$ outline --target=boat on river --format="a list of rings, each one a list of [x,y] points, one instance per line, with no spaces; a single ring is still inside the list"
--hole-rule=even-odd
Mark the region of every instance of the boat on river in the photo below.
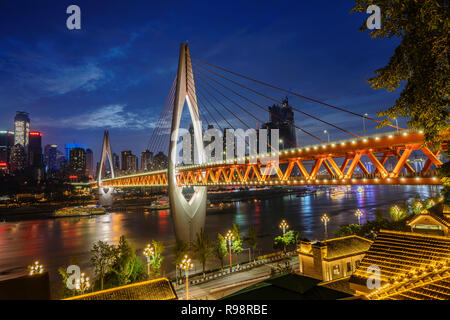
[[[106,212],[105,208],[99,205],[90,205],[86,206],[83,206],[65,207],[54,211],[53,217],[78,217],[83,216],[102,215],[106,213]]]

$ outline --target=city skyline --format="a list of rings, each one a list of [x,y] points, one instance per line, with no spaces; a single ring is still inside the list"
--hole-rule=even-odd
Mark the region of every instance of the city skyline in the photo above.
[[[221,4],[210,4],[199,13],[200,3],[190,8],[171,8],[159,3],[138,2],[131,8],[117,3],[109,4],[106,15],[103,7],[84,1],[78,2],[83,14],[81,30],[69,31],[65,25],[67,3],[46,5],[45,1],[39,5],[23,1],[36,10],[19,13],[19,7],[4,3],[0,14],[13,13],[20,19],[13,19],[8,15],[1,20],[6,32],[0,39],[2,43],[0,54],[6,72],[0,76],[0,96],[2,117],[0,124],[1,130],[12,130],[11,123],[16,110],[28,111],[31,119],[30,129],[42,131],[44,144],[62,144],[75,142],[93,150],[96,163],[99,159],[103,129],[109,129],[114,152],[131,149],[135,155],[145,150],[176,71],[178,45],[188,39],[194,56],[221,66],[225,66],[313,97],[362,113],[368,112],[373,117],[376,112],[393,104],[399,93],[372,90],[365,80],[387,61],[399,40],[374,40],[357,28],[368,18],[364,15],[350,15],[352,2],[329,5],[302,5],[292,2],[283,3],[274,10],[268,10],[269,3],[262,3],[256,12],[251,4],[240,4],[242,10],[236,11],[237,3]],[[335,122],[356,131],[362,131],[362,123],[338,116]],[[311,121],[298,116],[296,122],[320,132]],[[330,116],[326,108],[316,110],[325,119]],[[307,110],[312,108],[311,104],[293,101]],[[193,24],[187,16],[202,17]],[[219,14],[218,20],[209,16],[211,12]],[[31,26],[38,23],[39,27],[30,33]],[[128,12],[125,18],[115,19],[124,12]],[[175,20],[186,27],[176,27]],[[374,127],[369,127],[368,132],[375,132]],[[251,57],[251,62],[242,62]],[[338,133],[331,133],[338,139]]]

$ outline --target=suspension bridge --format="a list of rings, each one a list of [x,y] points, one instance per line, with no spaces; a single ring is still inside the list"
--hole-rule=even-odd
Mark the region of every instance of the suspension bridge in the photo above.
[[[441,184],[440,179],[434,175],[434,169],[442,165],[439,155],[440,150],[431,150],[425,145],[423,132],[401,128],[388,123],[392,131],[362,136],[316,115],[293,103],[287,103],[287,108],[307,121],[314,121],[317,128],[337,131],[345,138],[333,141],[324,141],[317,133],[301,126],[303,120],[290,123],[297,131],[315,142],[297,146],[297,141],[288,141],[289,148],[209,162],[205,161],[202,134],[203,126],[214,127],[224,132],[224,127],[234,129],[241,128],[250,129],[249,119],[262,127],[268,116],[284,121],[281,116],[267,109],[268,104],[283,104],[275,97],[284,94],[327,109],[333,113],[380,124],[379,120],[261,81],[237,72],[191,57],[188,44],[181,44],[178,71],[154,130],[151,136],[148,149],[155,154],[159,151],[168,154],[168,169],[143,172],[137,174],[116,176],[111,158],[111,147],[108,131],[104,135],[98,180],[90,185],[94,188],[98,188],[101,194],[110,189],[155,186],[167,186],[177,237],[190,241],[204,224],[206,205],[206,190],[208,186],[339,185],[408,185]],[[185,101],[188,106],[199,164],[180,165],[176,162],[177,148],[178,133]],[[411,165],[411,155],[418,153],[427,160],[419,171]],[[181,192],[185,186],[194,186],[195,193],[188,202]],[[108,158],[112,176],[104,179],[105,163]],[[276,160],[271,161],[274,152],[276,152]],[[269,92],[279,92],[274,97]]]

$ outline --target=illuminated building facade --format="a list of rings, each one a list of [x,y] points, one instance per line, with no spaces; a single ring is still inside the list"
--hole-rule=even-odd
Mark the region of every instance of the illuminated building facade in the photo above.
[[[300,273],[305,275],[311,277],[325,281],[330,281],[350,276],[356,270],[367,251],[370,247],[373,241],[354,235],[350,236],[332,239],[313,243],[309,241],[301,241],[300,247],[297,251],[299,258],[299,263]]]
[[[153,159],[152,170],[153,171],[165,169],[167,169],[168,165],[168,158],[164,153],[160,152],[159,153],[155,155]]]
[[[42,136],[41,132],[35,131],[29,131],[29,143],[27,157],[28,155],[28,165],[31,169],[33,178],[34,180],[39,181],[43,179],[43,166],[42,143]]]
[[[6,164],[6,168],[8,165],[11,152],[11,148],[13,147],[14,143],[14,132],[4,130],[6,131],[0,131],[0,163],[2,163]],[[1,167],[5,169],[5,166]]]
[[[86,151],[82,148],[73,148],[70,152],[69,165],[71,174],[80,178],[84,177],[86,172]]]
[[[27,148],[29,143],[29,139],[30,123],[29,114],[25,112],[17,111],[16,114],[14,121],[14,145],[18,144],[22,146],[26,149]]]
[[[75,148],[82,148],[81,144],[75,143],[67,143],[69,144],[65,144],[65,157],[68,162],[70,162],[70,151]]]
[[[148,150],[147,150],[141,153],[141,165],[140,170],[143,171],[148,171],[152,168],[151,167],[153,160],[153,153]]]
[[[53,145],[47,144],[44,148],[44,160],[45,168],[46,172],[50,171],[54,171],[58,169],[57,160],[58,152],[57,145]]]
[[[93,176],[94,172],[94,159],[93,152],[90,148],[86,149],[86,172],[88,176]]]
[[[121,168],[123,172],[127,172],[128,168],[127,167],[127,157],[132,154],[131,150],[126,150],[128,151],[122,151],[121,154],[121,163],[122,167]]]
[[[9,171],[13,173],[14,172],[25,169],[26,165],[26,159],[27,161],[25,149],[21,144],[15,144],[11,149],[10,159],[9,164]]]
[[[113,165],[114,167],[114,171],[117,172],[120,170],[120,157],[115,153],[113,153],[112,158]]]
[[[282,102],[282,106],[275,104],[269,108],[270,117],[269,122],[263,124],[261,128],[264,129],[279,129],[279,150],[290,148],[297,147],[297,142],[294,123],[294,114],[291,106],[289,106],[287,97]],[[268,132],[268,141],[270,141],[270,132]],[[273,143],[275,142],[270,142],[271,145],[277,145]]]
[[[130,154],[126,157],[126,165],[127,171],[126,169],[127,174],[129,174],[136,173],[138,169],[138,158],[136,155]]]

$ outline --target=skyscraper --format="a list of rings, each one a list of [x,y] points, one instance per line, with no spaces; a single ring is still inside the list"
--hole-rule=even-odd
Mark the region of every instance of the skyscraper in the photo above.
[[[94,161],[93,152],[90,148],[86,149],[86,168],[87,174],[88,176],[92,176],[94,172]]]
[[[114,165],[114,170],[120,170],[120,160],[119,156],[115,153],[113,153],[112,157],[113,167]]]
[[[153,159],[153,153],[148,150],[147,150],[141,153],[141,171],[146,171],[150,170]]]
[[[39,168],[43,166],[42,149],[42,136],[41,132],[35,131],[30,131],[29,134],[28,158],[28,165],[35,168]]]
[[[121,153],[121,157],[122,171],[126,172],[128,168],[127,167],[127,157],[133,153],[129,150],[125,151],[122,151]]]
[[[13,148],[14,142],[14,132],[10,131],[0,131],[0,163],[4,163],[6,167],[7,165],[8,167],[11,151],[12,146]]]
[[[57,156],[58,154],[57,145],[53,145],[47,144],[44,148],[44,159],[45,169],[47,172],[50,171],[55,171],[57,168]]]
[[[70,158],[70,151],[74,148],[82,148],[81,144],[75,143],[67,143],[69,144],[65,144],[65,156],[67,161],[69,162]]]
[[[74,148],[70,150],[69,165],[70,169],[70,173],[77,176],[80,178],[84,177],[86,172],[86,151],[82,148]]]
[[[29,137],[30,123],[29,114],[25,112],[17,111],[16,114],[14,121],[14,145],[20,144],[21,145],[26,149],[28,147],[29,141]]]
[[[11,148],[11,151],[9,165],[9,171],[11,172],[15,172],[19,170],[23,170],[25,168],[26,164],[26,154],[25,149],[22,145],[18,143]]]
[[[137,172],[138,166],[138,158],[136,155],[130,154],[128,154],[126,159],[127,165],[126,163],[127,170],[126,170],[128,174],[135,173]]]
[[[294,114],[291,107],[288,103],[288,99],[286,97],[282,102],[282,106],[280,106],[275,104],[269,108],[270,117],[269,122],[263,124],[261,129],[279,129],[279,150],[296,147],[297,144],[294,123]],[[268,132],[268,142],[272,145],[276,145],[274,141],[270,141],[270,132]]]

